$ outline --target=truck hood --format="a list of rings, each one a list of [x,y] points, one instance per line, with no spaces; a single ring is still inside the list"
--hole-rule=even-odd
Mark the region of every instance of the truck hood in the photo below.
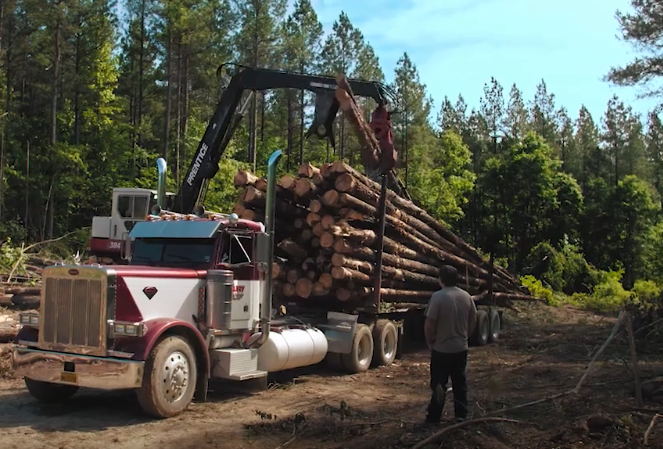
[[[161,278],[186,278],[190,279],[197,278],[205,278],[207,271],[188,268],[171,268],[159,267],[141,266],[112,265],[104,267],[110,271],[114,272],[116,276],[127,277],[138,277]]]

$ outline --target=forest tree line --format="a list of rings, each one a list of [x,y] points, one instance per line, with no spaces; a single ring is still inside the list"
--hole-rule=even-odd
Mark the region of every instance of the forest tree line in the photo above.
[[[4,0],[0,5],[0,239],[37,242],[90,226],[93,216],[110,214],[111,187],[155,187],[156,179],[155,158],[165,157],[169,165],[169,190],[177,190],[217,103],[223,84],[215,74],[220,63],[227,62],[306,73],[332,75],[341,72],[350,77],[374,81],[386,80],[378,56],[366,38],[342,11],[326,36],[310,0],[297,0],[292,11],[283,0],[122,0],[121,7],[109,0]],[[566,293],[589,291],[609,270],[617,270],[626,288],[643,279],[663,284],[661,198],[663,190],[663,125],[655,111],[643,118],[616,97],[610,99],[602,116],[595,117],[585,108],[568,112],[541,79],[533,99],[526,99],[517,85],[505,86],[489,77],[478,109],[469,109],[462,95],[432,99],[407,52],[395,65],[392,87],[399,99],[393,121],[400,160],[399,175],[416,202],[447,224],[461,237],[519,275],[531,274]],[[336,148],[303,134],[311,119],[312,95],[296,90],[273,90],[255,95],[250,112],[231,142],[207,196],[207,209],[230,210],[236,198],[231,179],[238,167],[263,172],[268,155],[277,148],[286,150],[282,171],[293,172],[301,162],[322,163],[340,158],[360,168],[359,143],[340,117],[336,122]],[[372,100],[360,100],[367,113],[373,108]]]

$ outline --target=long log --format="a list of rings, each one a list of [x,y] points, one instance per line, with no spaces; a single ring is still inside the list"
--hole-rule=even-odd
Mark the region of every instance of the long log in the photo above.
[[[302,298],[307,298],[311,295],[313,288],[313,283],[310,279],[306,278],[301,278],[296,281],[295,288],[296,295]]]
[[[387,201],[387,212],[386,221],[396,230],[411,234],[432,245],[439,246],[448,253],[472,263],[475,267],[477,261],[472,258],[464,251],[439,233],[428,224],[407,214]],[[359,181],[353,174],[344,173],[335,179],[335,188],[339,193],[326,193],[324,199],[331,207],[332,203],[345,205],[368,214],[375,215],[377,205],[379,201],[379,194],[369,186]],[[496,269],[496,275],[501,277],[504,282],[510,283],[515,282],[511,276],[505,275]],[[479,257],[478,262],[480,268],[487,263]]]
[[[488,267],[488,262],[480,256],[477,250],[465,242],[454,234],[444,225],[435,219],[422,209],[410,201],[400,196],[392,190],[388,189],[387,194],[387,198],[392,204],[430,227],[440,236],[444,238],[465,252],[465,257],[473,260],[477,263],[481,263],[483,267]],[[381,189],[380,185],[366,176],[358,172],[342,161],[336,161],[327,171],[329,177],[337,177],[345,173],[350,174],[354,178],[377,192]],[[501,267],[495,266],[496,270],[511,280],[511,283],[518,287],[520,286],[509,273]]]
[[[2,326],[1,328],[0,326],[0,343],[8,343],[13,342],[17,334],[17,329],[12,327],[6,327]]]
[[[234,175],[234,187],[242,187],[255,184],[255,183],[259,178],[255,175],[250,172],[241,169]]]
[[[321,171],[309,162],[300,165],[297,173],[299,177],[312,178],[315,174],[319,174],[320,172]]]
[[[436,286],[439,284],[438,278],[419,273],[412,271],[400,269],[387,265],[382,266],[383,277],[406,282],[413,282]],[[370,275],[375,273],[374,269],[374,265],[368,262],[350,258],[337,253],[332,256],[332,264],[336,267],[343,267],[362,272]]]
[[[41,293],[41,287],[16,287],[12,288],[6,289],[6,293],[13,295],[40,295]]]
[[[336,289],[336,298],[341,301],[348,301],[354,298],[358,299],[363,298],[367,296],[372,293],[372,289],[368,287],[360,287],[351,289],[343,287]]]
[[[445,262],[463,269],[467,268],[475,270],[482,275],[487,277],[490,274],[482,268],[478,267],[470,262],[452,254],[447,253],[440,249],[423,241],[412,235],[403,236],[408,239],[411,245],[423,252],[431,256],[437,257],[441,262]],[[359,230],[349,226],[335,226],[330,232],[332,235],[345,237],[352,241],[359,243],[370,245],[374,243],[377,237],[374,231],[368,230]],[[403,246],[388,238],[384,238],[384,246],[391,246],[397,248]]]
[[[284,252],[298,260],[305,260],[308,254],[309,253],[294,241],[289,239],[285,239],[277,244],[277,247],[284,251]]]

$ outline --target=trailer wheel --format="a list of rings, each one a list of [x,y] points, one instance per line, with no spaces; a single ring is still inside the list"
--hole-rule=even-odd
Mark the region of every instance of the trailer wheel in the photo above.
[[[78,391],[79,387],[74,385],[58,384],[40,381],[25,377],[24,380],[26,387],[31,395],[38,401],[45,404],[52,404],[64,402],[68,400]]]
[[[368,326],[364,324],[358,324],[353,338],[352,351],[348,354],[342,354],[341,359],[346,369],[352,374],[363,372],[367,371],[370,366],[373,356],[373,352],[374,344],[372,334]]]
[[[488,341],[490,343],[494,343],[498,341],[501,330],[501,320],[498,311],[494,309],[489,309],[489,315],[490,331]]]
[[[477,321],[476,325],[475,330],[471,339],[471,343],[475,346],[485,346],[488,342],[490,329],[489,324],[488,315],[485,310],[478,310],[476,315]]]
[[[137,393],[138,399],[145,412],[157,418],[165,418],[174,416],[184,411],[191,403],[196,388],[197,370],[195,354],[188,342],[180,336],[170,336],[158,343],[152,350],[145,365],[145,369],[142,386]]]
[[[378,320],[373,330],[372,335],[374,344],[373,357],[372,362],[373,366],[389,366],[395,359],[398,346],[398,332],[394,323],[389,320]]]

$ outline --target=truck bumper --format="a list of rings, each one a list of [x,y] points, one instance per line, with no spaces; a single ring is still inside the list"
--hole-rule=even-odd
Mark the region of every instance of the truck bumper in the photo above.
[[[81,387],[109,390],[139,388],[142,384],[144,368],[144,362],[88,356],[15,347],[13,351],[13,370],[17,375],[26,377],[34,380],[52,383],[74,385]]]

